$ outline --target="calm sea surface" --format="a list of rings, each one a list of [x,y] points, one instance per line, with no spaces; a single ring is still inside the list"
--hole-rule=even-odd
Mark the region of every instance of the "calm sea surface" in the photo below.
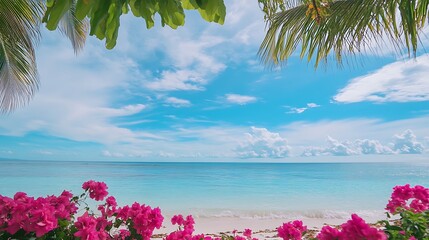
[[[85,181],[92,179],[106,182],[112,195],[116,197],[119,204],[130,204],[136,201],[154,206],[160,206],[164,213],[169,214],[175,213],[192,214],[202,217],[224,216],[257,217],[267,218],[285,215],[304,215],[308,217],[335,217],[339,214],[354,211],[369,214],[373,212],[382,212],[394,185],[410,183],[429,186],[429,164],[417,163],[280,163],[144,163],[94,162],[49,162],[27,161],[4,161],[0,162],[0,194],[10,196],[20,190],[34,196],[43,196],[53,194],[60,194],[63,189],[71,190],[76,194],[81,193],[81,184]]]

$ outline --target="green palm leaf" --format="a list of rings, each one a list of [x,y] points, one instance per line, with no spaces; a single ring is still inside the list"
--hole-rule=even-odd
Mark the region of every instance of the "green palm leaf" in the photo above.
[[[429,1],[425,0],[342,0],[329,3],[329,14],[323,17],[319,23],[307,14],[308,7],[303,1],[300,5],[277,12],[268,18],[268,29],[265,38],[260,47],[259,54],[265,63],[269,65],[285,62],[294,52],[300,49],[300,56],[309,61],[314,59],[316,68],[321,62],[326,63],[331,52],[337,62],[341,64],[344,56],[352,56],[367,51],[376,51],[388,41],[399,52],[407,51],[415,56],[419,43],[419,36],[427,18]],[[265,2],[270,2],[278,0],[268,0]]]
[[[38,89],[39,83],[34,47],[40,37],[40,25],[45,6],[43,1],[35,0],[2,0],[0,3],[0,112],[5,113],[9,112],[28,103]],[[60,31],[70,39],[76,53],[83,48],[87,36],[88,24],[86,19],[80,21],[75,17],[74,4],[60,20]]]
[[[42,13],[43,6],[39,1],[19,0],[13,0],[7,1],[5,0],[0,2],[0,112],[8,112],[27,103],[38,88],[38,78],[35,59],[34,45],[38,40],[40,36],[39,29],[40,17]]]
[[[76,53],[83,49],[85,44],[88,33],[89,25],[88,21],[85,17],[82,21],[76,17],[75,7],[76,1],[71,8],[65,14],[61,19],[59,25],[59,29],[65,36],[69,38]]]

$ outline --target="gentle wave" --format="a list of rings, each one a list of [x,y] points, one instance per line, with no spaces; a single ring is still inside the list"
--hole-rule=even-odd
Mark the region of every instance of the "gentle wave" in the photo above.
[[[228,218],[251,219],[300,219],[304,218],[309,219],[345,219],[350,218],[351,214],[355,213],[364,218],[376,218],[383,219],[386,215],[384,211],[374,210],[343,211],[335,210],[325,210],[303,211],[274,211],[270,212],[262,211],[246,211],[228,210],[224,210],[216,212],[204,210],[196,210],[193,215],[198,218]]]

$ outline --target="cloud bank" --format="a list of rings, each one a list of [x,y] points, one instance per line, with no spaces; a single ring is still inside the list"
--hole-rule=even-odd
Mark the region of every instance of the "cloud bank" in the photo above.
[[[416,137],[411,130],[407,130],[402,133],[403,134],[395,135],[395,141],[393,146],[393,150],[398,153],[403,154],[420,154],[424,152],[425,148],[422,143],[418,142]]]
[[[384,145],[377,140],[363,139],[359,139],[352,141],[345,141],[341,142],[331,137],[328,137],[327,142],[328,147],[307,147],[301,155],[304,156],[320,156],[324,155],[339,156],[364,155],[368,155],[370,154],[375,155],[398,154],[423,154],[426,148],[419,142],[418,142],[416,137],[411,130],[407,129],[402,133],[394,136],[394,142],[387,145]]]
[[[244,142],[238,147],[236,151],[238,156],[244,158],[284,158],[289,156],[290,147],[286,139],[281,137],[280,134],[271,132],[265,128],[261,128],[251,127],[251,131],[248,133],[246,133],[246,138]]]

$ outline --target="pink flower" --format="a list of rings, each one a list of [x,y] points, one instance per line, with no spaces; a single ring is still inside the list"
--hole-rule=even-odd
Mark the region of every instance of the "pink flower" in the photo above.
[[[98,210],[101,212],[102,216],[106,218],[114,216],[112,215],[116,213],[117,213],[117,204],[115,199],[113,196],[109,196],[106,200],[106,202],[104,205],[100,205],[98,206]]]
[[[59,196],[58,197],[54,196],[50,196],[46,199],[51,203],[49,204],[55,208],[55,217],[59,219],[65,219],[70,220],[72,215],[76,214],[78,207],[77,209],[76,203],[71,201],[71,200],[73,196],[70,192],[66,191],[62,191],[64,192]]]
[[[241,236],[236,236],[235,235],[234,240],[247,240],[245,237]]]
[[[421,212],[425,211],[429,209],[429,189],[422,186],[417,185],[412,189],[409,184],[402,186],[395,186],[392,193],[391,197],[385,209],[394,214],[396,214],[399,208],[407,209],[411,209],[415,212]],[[407,202],[412,199],[411,203],[410,203],[408,207]]]
[[[119,230],[119,234],[115,235],[114,238],[116,240],[126,240],[128,236],[129,238],[131,235],[131,234],[128,230],[124,229],[120,229],[122,230]]]
[[[248,238],[251,238],[252,234],[252,230],[248,229],[245,229],[243,233],[243,237],[244,236]]]
[[[180,229],[171,233],[167,235],[166,240],[197,240],[197,238],[205,235],[201,235],[193,236],[192,235],[194,231],[194,225],[195,223],[193,218],[191,215],[187,216],[185,221],[182,215],[176,215],[172,217],[171,221],[173,225],[178,225],[183,227],[182,231]],[[206,237],[202,238],[206,240]],[[208,237],[207,240],[209,240]]]
[[[364,239],[369,240],[385,240],[388,238],[387,237],[383,231],[377,229],[370,226],[361,218],[357,215],[356,214],[352,214],[352,219],[341,225],[342,229],[340,237],[340,239],[349,240],[360,240]]]
[[[319,234],[318,234],[316,238],[319,240],[339,240],[340,238],[340,232],[338,229],[330,227],[331,226],[324,226],[321,230]]]
[[[307,229],[307,227],[303,225],[302,221],[294,220],[296,221],[285,223],[277,229],[278,231],[278,236],[285,240],[298,240],[302,239],[303,232],[304,233]]]
[[[171,220],[171,223],[174,225],[183,225],[185,221],[182,215],[180,214],[178,215],[174,215]]]
[[[24,225],[24,229],[28,232],[36,232],[36,237],[40,237],[54,229],[57,228],[57,220],[55,217],[55,209],[49,203],[45,198],[39,198],[33,202],[29,214],[28,222]]]
[[[79,237],[83,240],[98,240],[98,232],[96,229],[97,221],[93,216],[89,216],[87,211],[82,216],[78,218],[74,225],[77,229],[78,230],[74,235],[74,236]]]
[[[134,203],[131,207],[127,206],[123,208],[118,209],[118,213],[117,217],[125,222],[130,219],[133,223],[133,228],[136,230],[137,234],[141,235],[144,240],[149,240],[155,228],[158,229],[162,226],[163,219],[164,219],[159,208],[155,208],[153,209],[149,206],[143,205],[138,204],[140,203]]]
[[[210,236],[205,236],[204,234],[200,234],[198,235],[192,236],[192,240],[222,240],[219,238],[213,238]]]
[[[89,197],[97,201],[102,201],[108,194],[107,189],[108,189],[107,185],[103,182],[96,182],[92,180],[86,181],[88,182],[83,183],[82,187],[85,191],[89,191]]]
[[[25,193],[19,192],[15,194],[14,199],[3,197],[0,198],[0,223],[1,231],[5,231],[13,235],[14,234],[21,229],[28,233],[35,233],[36,237],[40,237],[49,232],[57,227],[57,220],[55,216],[55,208],[49,202],[48,198],[39,198],[35,200],[33,197],[28,197]]]

